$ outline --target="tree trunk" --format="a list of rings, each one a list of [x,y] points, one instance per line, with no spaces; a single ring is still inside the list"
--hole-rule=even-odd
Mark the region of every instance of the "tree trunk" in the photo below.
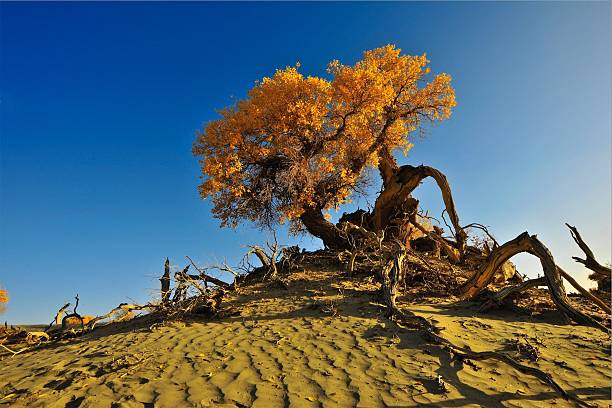
[[[399,248],[396,253],[391,254],[382,268],[379,273],[379,277],[381,284],[382,295],[387,306],[386,316],[390,317],[397,313],[401,313],[396,303],[396,299],[399,286],[404,281],[405,273],[403,264],[406,253],[405,248]]]
[[[162,304],[167,304],[169,300],[170,292],[170,265],[168,257],[164,264],[164,272],[163,276],[159,279],[161,283],[161,300]]]
[[[397,217],[415,211],[415,201],[410,195],[426,177],[433,177],[441,191],[445,206],[454,229],[454,233],[460,254],[463,254],[466,243],[467,235],[460,225],[449,184],[445,176],[438,170],[428,166],[420,166],[416,167],[408,165],[397,167],[392,159],[382,155],[379,165],[379,171],[383,180],[383,190],[376,201],[372,216],[372,224],[375,231],[381,231],[390,226]]]
[[[346,240],[342,237],[341,231],[333,224],[324,218],[322,210],[319,208],[309,208],[300,217],[300,219],[309,233],[321,239],[324,243],[326,247],[333,248],[344,248],[347,244]]]

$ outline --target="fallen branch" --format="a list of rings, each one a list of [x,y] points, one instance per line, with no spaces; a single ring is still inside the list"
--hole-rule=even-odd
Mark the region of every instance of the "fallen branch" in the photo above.
[[[68,319],[73,318],[75,318],[79,320],[81,324],[82,329],[83,327],[83,319],[81,315],[77,312],[77,310],[79,303],[79,296],[78,293],[75,297],[76,301],[75,306],[72,313],[68,314],[66,314],[63,318],[61,322],[62,328],[62,330],[65,329]]]
[[[92,330],[98,322],[106,319],[116,313],[122,311],[126,312],[130,312],[136,310],[152,310],[160,308],[158,305],[147,304],[143,305],[122,303],[117,306],[117,307],[113,309],[105,315],[99,316],[91,320],[86,326],[86,330]]]
[[[199,279],[207,281],[212,283],[220,287],[222,287],[226,288],[230,286],[230,284],[206,274],[204,270],[198,267],[194,262],[189,256],[186,256],[186,257],[197,271],[201,274],[199,275],[188,275],[191,277],[195,279],[199,278]]]
[[[488,310],[494,307],[499,305],[512,294],[519,293],[533,287],[546,285],[546,277],[542,277],[525,281],[518,284],[509,286],[504,288],[498,292],[487,302],[480,308],[481,312]]]
[[[558,266],[556,266],[561,276],[565,279],[577,290],[586,298],[594,303],[602,310],[608,314],[611,314],[610,306],[594,295],[591,292],[579,285],[577,281],[566,272]]]
[[[412,219],[411,222],[416,228],[431,239],[438,243],[447,255],[453,262],[458,263],[461,259],[461,255],[459,250],[450,246],[443,237],[440,236],[429,231],[416,221],[416,219]]]
[[[0,347],[10,352],[14,356],[28,350],[32,349],[34,347],[26,347],[19,350],[15,351],[7,347],[0,343]]]
[[[592,251],[584,241],[576,228],[566,223],[566,225],[570,230],[572,237],[586,256],[586,260],[575,256],[571,258],[582,264],[593,272],[589,277],[589,279],[596,281],[598,285],[598,289],[608,292],[611,292],[612,273],[612,269],[609,267],[601,265],[596,259]]]
[[[514,239],[493,250],[485,262],[460,289],[463,299],[472,299],[491,283],[496,272],[502,264],[516,254],[525,252],[536,256],[540,259],[548,287],[553,301],[557,307],[564,315],[578,323],[597,328],[607,333],[608,329],[598,322],[574,308],[570,303],[565,291],[561,277],[550,251],[539,241],[535,235],[530,236],[526,231]]]
[[[61,321],[62,316],[67,308],[70,306],[70,303],[67,303],[59,309],[56,314],[56,315],[45,330],[45,332],[49,330],[53,325],[54,324],[59,324],[62,320]]]

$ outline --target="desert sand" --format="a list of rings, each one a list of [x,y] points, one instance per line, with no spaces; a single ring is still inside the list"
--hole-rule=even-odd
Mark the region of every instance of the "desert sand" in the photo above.
[[[377,285],[372,279],[338,277],[338,271],[302,271],[287,276],[288,289],[260,283],[246,287],[226,300],[226,316],[220,319],[207,318],[153,324],[145,318],[100,328],[84,337],[11,357],[4,355],[0,363],[0,405],[19,407],[208,407],[380,407],[428,407],[510,407],[575,406],[562,398],[551,387],[504,364],[494,361],[456,362],[437,345],[428,343],[415,331],[401,327],[383,317],[384,309],[375,296]],[[441,335],[460,346],[468,346],[477,351],[491,350],[507,352],[524,363],[548,372],[566,390],[594,406],[610,406],[610,341],[606,334],[591,328],[567,324],[555,310],[536,316],[506,311],[478,313],[478,304],[455,303],[453,299],[430,299],[411,303],[399,298],[401,307],[432,320],[442,329]],[[527,358],[516,344],[534,345],[539,354],[537,361]]]

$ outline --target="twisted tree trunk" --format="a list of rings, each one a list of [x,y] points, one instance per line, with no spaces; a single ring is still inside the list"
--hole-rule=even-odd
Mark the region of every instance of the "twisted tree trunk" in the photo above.
[[[416,213],[418,202],[411,197],[412,193],[426,177],[432,177],[440,188],[447,212],[453,227],[458,251],[462,255],[465,250],[467,235],[460,224],[449,183],[443,173],[432,167],[422,165],[416,167],[409,165],[398,167],[390,154],[381,153],[381,158],[379,164],[379,171],[383,181],[383,190],[376,201],[371,220],[374,231],[379,231],[387,229],[398,219],[404,219]]]

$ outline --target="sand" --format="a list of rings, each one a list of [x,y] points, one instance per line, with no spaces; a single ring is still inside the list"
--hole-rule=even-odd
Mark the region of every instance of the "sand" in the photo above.
[[[505,364],[491,361],[462,364],[450,360],[449,355],[438,347],[427,343],[414,331],[403,329],[384,318],[374,295],[375,284],[358,279],[338,278],[337,272],[300,272],[289,276],[289,288],[266,289],[260,283],[227,300],[233,315],[217,320],[204,319],[167,323],[150,328],[146,320],[104,327],[80,339],[12,357],[4,357],[0,363],[0,405],[20,407],[157,407],[207,406],[224,407],[428,407],[511,407],[574,406],[535,378],[523,375]],[[433,300],[399,305],[435,321],[443,336],[460,346],[468,345],[474,350],[506,351],[519,358],[515,340],[537,346],[540,356],[535,363],[526,358],[520,361],[549,372],[561,386],[593,405],[610,406],[610,342],[606,335],[593,329],[566,324],[555,311],[537,318],[508,312],[477,313],[477,305]]]

